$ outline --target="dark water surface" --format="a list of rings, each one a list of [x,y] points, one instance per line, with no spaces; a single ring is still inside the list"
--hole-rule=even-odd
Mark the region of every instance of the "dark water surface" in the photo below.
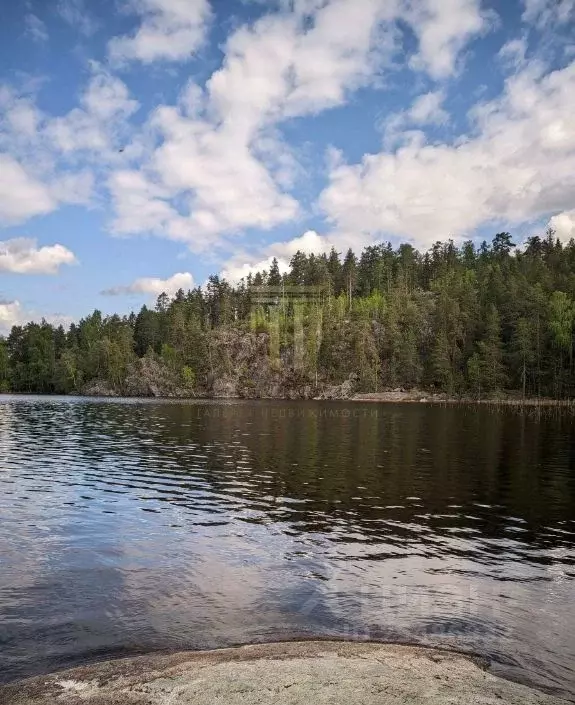
[[[187,403],[0,397],[0,680],[5,681],[105,657],[161,649],[203,648],[315,635],[417,642],[472,651],[492,659],[495,671],[575,698],[575,421],[564,417],[534,419],[509,411],[497,413],[481,408],[279,402]]]

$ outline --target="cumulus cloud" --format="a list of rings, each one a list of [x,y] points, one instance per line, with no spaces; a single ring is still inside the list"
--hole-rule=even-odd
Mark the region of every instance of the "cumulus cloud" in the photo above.
[[[547,226],[554,231],[557,238],[563,242],[568,242],[572,239],[575,239],[575,208],[574,210],[566,211],[560,213],[552,217]]]
[[[140,278],[128,285],[122,285],[103,290],[102,294],[111,296],[131,294],[149,294],[157,296],[162,293],[173,295],[180,289],[188,290],[192,288],[194,283],[192,275],[188,272],[183,273],[177,273],[167,279],[155,278],[151,277],[147,278]]]
[[[211,13],[208,0],[132,0],[128,4],[128,9],[139,15],[143,20],[133,35],[113,38],[109,43],[108,47],[110,58],[115,61],[139,60],[144,63],[150,63],[158,60],[179,61],[190,58],[203,42]]]
[[[52,196],[48,187],[25,170],[14,158],[6,154],[0,154],[0,223],[10,225],[20,223],[32,217],[49,213],[57,207],[57,200]]]
[[[27,95],[18,95],[13,89],[6,85],[0,84],[0,150],[13,153],[25,153],[32,147],[39,147],[38,141],[40,137],[41,124],[44,118],[31,97]]]
[[[374,237],[383,234],[408,238],[421,245],[428,245],[438,239],[471,234],[477,227],[490,223],[520,223],[572,208],[575,189],[575,123],[572,118],[575,107],[575,62],[565,68],[543,75],[540,65],[533,63],[507,80],[504,92],[498,99],[478,106],[472,113],[475,131],[452,144],[410,143],[393,152],[365,155],[360,165],[336,164],[331,172],[329,185],[320,196],[320,204],[327,216],[341,233],[361,233]]]
[[[0,242],[0,271],[25,274],[56,274],[62,265],[71,265],[77,262],[75,255],[67,248],[59,244],[48,246],[38,247],[36,239],[26,238],[16,238]]]
[[[426,71],[433,79],[444,79],[455,74],[457,67],[457,60],[462,50],[470,40],[489,30],[494,21],[494,15],[482,10],[480,0],[419,0],[415,2],[406,2],[405,20],[409,22],[419,42],[419,51],[411,58],[410,65],[413,69]]]
[[[40,178],[30,172],[30,166],[25,167],[9,155],[0,153],[0,225],[13,225],[22,223],[33,217],[47,214],[53,211],[62,203],[88,205],[91,200],[93,188],[93,175],[89,172],[39,174]]]
[[[17,300],[8,301],[4,300],[0,300],[0,335],[7,335],[13,326],[24,325],[33,320],[39,320],[43,319],[52,324],[57,326],[61,325],[66,328],[72,323],[73,319],[68,316],[60,314],[41,314],[34,310],[28,309]]]
[[[0,300],[0,334],[9,332],[12,326],[21,324],[26,319],[23,315],[22,307],[19,301],[6,301]]]
[[[443,124],[449,120],[449,114],[441,107],[446,95],[443,91],[432,91],[418,97],[413,104],[408,112],[408,116],[411,122],[417,125],[436,124]]]
[[[178,219],[178,212],[167,202],[168,193],[165,189],[151,182],[141,171],[131,170],[119,170],[111,174],[108,184],[115,208],[114,231],[119,234],[139,232],[149,232],[161,234],[168,231],[171,223]]]
[[[575,0],[524,0],[524,10],[522,18],[524,22],[535,25],[538,29],[543,29],[557,25],[563,25],[575,19]]]
[[[329,252],[333,243],[330,239],[310,229],[300,236],[287,241],[271,243],[258,253],[251,254],[243,253],[235,256],[226,262],[220,273],[221,277],[235,284],[250,274],[269,270],[274,258],[277,260],[280,273],[288,272],[290,259],[299,251],[309,254],[320,254]]]
[[[526,37],[512,39],[505,43],[498,53],[499,59],[505,64],[515,69],[519,68],[524,62],[528,46]]]
[[[320,254],[329,252],[332,243],[329,239],[313,230],[308,230],[300,236],[287,241],[273,243],[268,246],[268,251],[273,255],[284,258],[289,259],[299,251],[309,254]]]
[[[92,172],[85,170],[80,172],[66,173],[53,176],[50,186],[50,192],[59,202],[70,204],[87,206],[91,204],[94,187],[94,176]]]
[[[223,65],[208,80],[204,92],[193,84],[187,87],[176,106],[159,106],[148,123],[160,143],[136,173],[123,170],[110,176],[109,185],[116,212],[110,228],[120,234],[153,233],[189,243],[194,250],[205,249],[223,235],[254,228],[266,230],[299,217],[301,207],[285,189],[293,182],[296,168],[288,147],[277,137],[276,127],[288,118],[310,114],[345,103],[350,92],[377,79],[378,72],[390,62],[398,45],[397,20],[411,21],[421,40],[421,67],[435,75],[451,74],[459,51],[473,34],[482,31],[486,23],[476,0],[450,0],[448,13],[431,0],[425,0],[425,11],[417,12],[403,0],[333,0],[326,2],[297,2],[282,12],[266,14],[250,26],[245,25],[233,32],[226,42]],[[426,104],[413,107],[415,121],[441,122],[447,119],[440,105],[442,93],[428,95]],[[440,65],[434,64],[436,53],[441,56]]]
[[[40,118],[40,114],[36,107],[28,100],[24,99],[14,99],[5,113],[4,118],[5,123],[9,126],[11,133],[21,138],[32,139],[36,136]]]
[[[419,42],[410,64],[435,79],[452,77],[467,43],[490,27],[490,18],[481,9],[480,0],[300,0],[280,1],[273,12],[268,8],[258,20],[233,30],[223,46],[224,58],[203,89],[191,83],[184,90],[175,105],[160,105],[130,142],[130,120],[138,107],[124,83],[93,63],[93,75],[77,106],[64,115],[52,119],[38,110],[28,98],[13,98],[0,128],[9,127],[0,137],[0,144],[44,194],[35,205],[30,200],[26,213],[50,212],[63,201],[89,203],[95,178],[84,168],[75,178],[78,186],[71,189],[70,169],[82,159],[97,175],[96,182],[107,185],[115,212],[109,228],[119,234],[151,233],[188,243],[195,250],[205,250],[224,236],[255,229],[268,230],[280,224],[298,220],[303,211],[289,190],[297,183],[298,165],[294,153],[281,137],[280,127],[285,121],[345,104],[352,90],[379,83],[383,73],[392,67],[402,46],[401,29],[408,24]],[[187,59],[203,42],[210,15],[208,0],[129,0],[125,8],[139,17],[135,32],[109,41],[109,56],[116,61],[138,60],[144,62]],[[444,92],[435,89],[419,99],[407,117],[413,125],[442,124],[448,118],[441,105]],[[58,11],[67,22],[78,25],[85,8],[84,0],[60,0]],[[113,173],[101,173],[113,166]]]
[[[90,81],[80,96],[80,106],[59,117],[53,118],[39,110],[30,95],[19,95],[10,87],[0,85],[0,223],[11,225],[21,223],[32,217],[49,213],[66,203],[88,205],[92,202],[96,180],[94,172],[120,161],[122,155],[117,151],[125,142],[129,118],[138,109],[138,103],[131,98],[126,85],[94,64]],[[82,169],[77,167],[82,158]]]
[[[449,122],[450,118],[449,114],[442,106],[446,96],[444,90],[437,90],[428,92],[417,97],[409,109],[390,115],[383,123],[384,144],[388,149],[398,144],[424,144],[426,137],[421,128],[431,125],[441,126]],[[342,161],[336,159],[336,164]]]
[[[80,100],[81,107],[75,108],[65,115],[48,121],[45,129],[46,135],[56,149],[65,154],[84,150],[97,152],[99,157],[110,150],[125,120],[139,108],[138,102],[131,98],[125,84],[120,79],[100,70],[96,70]]]
[[[36,42],[41,43],[48,40],[48,35],[45,24],[42,20],[32,13],[28,13],[25,17],[26,34],[32,38]]]
[[[77,158],[77,152],[88,152],[82,155],[84,159],[100,162],[119,156],[116,147],[122,146],[127,130],[127,121],[139,107],[139,103],[130,96],[128,89],[121,80],[105,71],[99,64],[93,63],[89,82],[79,96],[79,106],[58,117],[51,117],[38,109],[31,96],[18,94],[13,88],[0,84],[0,149],[27,160],[37,168],[47,163],[53,166],[57,160],[70,162]]]
[[[254,274],[258,272],[269,271],[273,260],[273,255],[262,259],[257,259],[246,257],[236,256],[225,264],[220,273],[221,278],[235,285],[250,274]],[[280,273],[282,274],[289,271],[289,263],[281,259],[277,259]]]

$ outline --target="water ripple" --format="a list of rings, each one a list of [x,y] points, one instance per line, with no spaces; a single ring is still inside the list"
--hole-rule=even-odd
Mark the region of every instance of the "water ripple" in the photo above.
[[[0,397],[0,680],[8,680],[96,658],[163,648],[204,648],[302,635],[372,638],[451,646],[485,655],[502,674],[575,697],[575,469],[575,433],[570,418],[527,419],[508,413],[393,405],[373,406],[356,416],[340,414],[341,406],[312,403],[179,403]]]

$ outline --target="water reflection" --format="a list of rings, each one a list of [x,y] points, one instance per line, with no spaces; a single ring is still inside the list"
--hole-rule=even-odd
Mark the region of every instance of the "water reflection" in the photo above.
[[[574,587],[575,583],[575,437],[572,420],[560,417],[538,420],[507,412],[414,405],[359,406],[318,403],[175,403],[13,398],[0,398],[0,678],[7,680],[110,654],[162,648],[201,648],[302,635],[331,635],[448,645],[485,654],[507,675],[575,695]]]

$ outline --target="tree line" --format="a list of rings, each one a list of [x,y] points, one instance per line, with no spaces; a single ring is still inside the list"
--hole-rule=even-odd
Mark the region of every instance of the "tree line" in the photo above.
[[[333,248],[329,254],[307,255],[299,250],[291,259],[289,271],[282,274],[275,258],[269,270],[249,275],[236,285],[212,275],[205,287],[159,296],[154,308],[143,306],[137,314],[104,316],[97,310],[66,330],[43,321],[13,327],[8,337],[0,338],[0,391],[51,393],[81,392],[91,380],[102,380],[121,393],[128,373],[138,359],[151,358],[175,375],[191,393],[208,392],[215,376],[232,373],[246,355],[230,348],[226,332],[236,332],[235,340],[266,340],[256,351],[269,368],[317,388],[341,383],[353,373],[359,390],[369,392],[399,387],[417,387],[453,395],[485,397],[508,393],[525,396],[569,397],[575,394],[573,355],[575,311],[575,241],[563,245],[550,230],[543,236],[533,236],[518,250],[508,232],[497,233],[491,243],[455,245],[453,241],[438,242],[423,254],[407,243],[395,249],[389,243],[366,247],[358,257],[350,248],[343,258]],[[262,287],[269,287],[269,297],[261,299]]]

